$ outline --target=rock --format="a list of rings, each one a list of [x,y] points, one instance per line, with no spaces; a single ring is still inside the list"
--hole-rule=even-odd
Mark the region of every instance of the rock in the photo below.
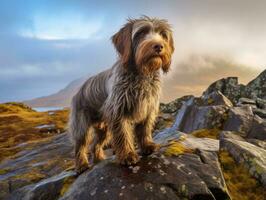
[[[232,102],[219,91],[214,91],[208,94],[203,95],[202,98],[205,106],[206,105],[224,105],[228,107],[232,107],[233,106]]]
[[[17,154],[12,158],[1,163],[0,164],[1,173],[0,174],[0,186],[3,185],[3,186],[8,185],[8,187],[1,187],[0,199],[4,198],[11,193],[17,193],[17,190],[26,186],[34,184],[40,181],[56,175],[69,168],[73,167],[74,161],[72,151],[72,145],[71,145],[67,134],[64,133],[59,135],[38,141],[30,142],[23,144],[24,151]]]
[[[142,158],[140,162],[135,166],[129,167],[125,167],[118,165],[111,160],[107,160],[99,164],[95,168],[80,175],[72,185],[70,189],[60,200],[81,199],[99,199],[103,200],[106,199],[110,200],[115,199],[186,199],[230,199],[226,187],[219,165],[216,153],[205,151],[197,151],[195,154],[187,153],[177,156],[165,156],[163,152]]]
[[[219,137],[220,140],[228,139],[232,139],[241,141],[245,141],[245,139],[240,136],[237,132],[229,131],[221,131]]]
[[[255,100],[258,98],[262,99],[266,99],[266,70],[264,70],[260,75],[246,85],[247,86],[238,83],[238,78],[236,77],[230,77],[221,79],[211,84],[203,93],[203,95],[206,95],[211,93],[214,91],[219,91],[234,103],[232,104],[236,105],[238,102],[240,98],[247,98]]]
[[[219,128],[221,127],[224,120],[225,114],[228,108],[227,107],[222,105],[216,106],[200,106],[200,107],[196,105],[185,105],[184,110],[185,110],[183,115],[183,113],[179,113],[177,117],[180,118],[180,122],[178,126],[178,130],[184,132],[189,133],[195,130],[202,129],[208,129]]]
[[[259,117],[255,115],[255,116],[252,122],[252,126],[249,132],[248,133],[247,137],[250,138],[264,140],[266,140],[266,120],[264,120]]]
[[[245,90],[247,98],[248,97],[254,99],[258,98],[265,99],[266,99],[266,70],[265,70],[262,72],[253,80],[247,84]]]
[[[181,141],[182,144],[188,148],[197,149],[208,151],[212,151],[217,152],[219,151],[219,140],[208,138],[197,138],[190,135],[188,135],[186,139]]]
[[[253,108],[252,110],[254,111],[252,112],[262,118],[266,119],[266,109]]]
[[[239,99],[237,105],[237,106],[246,105],[250,105],[253,109],[253,107],[256,108],[257,106],[256,105],[256,101],[255,100],[242,97],[242,98]]]
[[[156,132],[160,131],[171,126],[173,123],[175,119],[175,116],[173,114],[167,113],[160,113],[157,117],[155,125]]]
[[[266,150],[266,141],[264,141],[256,139],[247,139],[248,142],[253,144],[257,146]]]
[[[245,86],[241,84],[238,83],[238,78],[236,77],[227,77],[229,78],[224,78],[214,82],[203,92],[203,96],[205,96],[215,91],[219,91],[229,99],[235,104],[237,103],[239,98],[245,96]]]
[[[223,139],[221,140],[220,141],[220,149],[228,151],[231,155],[237,162],[242,164],[249,170],[250,174],[260,181],[265,187],[266,185],[266,150],[265,150],[245,141],[241,141],[232,139]]]
[[[262,109],[266,109],[266,99],[256,98],[256,103],[258,108]]]
[[[224,96],[218,91],[214,91],[213,93],[207,94],[200,98],[192,98],[185,102],[179,111],[177,117],[177,129],[182,132],[190,133],[195,130],[202,129],[208,129],[221,128],[226,116],[226,113],[229,107],[232,107],[232,103]]]
[[[246,137],[251,129],[254,116],[252,110],[250,106],[243,106],[239,107],[234,107],[230,108],[228,113],[228,117],[223,127],[223,130],[230,131],[234,131],[239,133],[242,137]]]
[[[188,96],[184,96],[180,98],[178,98],[175,100],[169,103],[165,104],[166,103],[161,103],[160,106],[160,111],[163,113],[173,113],[175,114],[182,106],[183,102],[188,100],[189,99],[193,97],[192,95],[186,95]]]
[[[23,187],[23,188],[19,189],[11,194],[8,199],[14,200],[19,199],[32,200],[36,199],[41,200],[53,200],[59,198],[60,196],[68,187],[74,180],[76,175],[76,173],[72,171],[68,171],[70,172],[63,172],[58,175],[52,177],[44,180],[38,183]]]

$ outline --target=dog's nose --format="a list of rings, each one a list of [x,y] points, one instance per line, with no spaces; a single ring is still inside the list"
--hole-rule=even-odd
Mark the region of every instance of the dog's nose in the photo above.
[[[162,51],[163,47],[163,45],[159,44],[155,44],[153,47],[156,53],[160,53]]]

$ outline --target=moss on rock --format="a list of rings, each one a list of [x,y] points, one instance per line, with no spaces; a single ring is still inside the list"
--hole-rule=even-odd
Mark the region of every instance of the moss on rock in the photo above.
[[[214,139],[218,139],[220,130],[218,129],[201,129],[199,130],[193,131],[191,134],[196,137],[201,138],[205,138],[205,137]]]
[[[181,142],[174,141],[170,143],[167,147],[164,152],[164,155],[169,156],[177,156],[181,154],[188,153],[192,153],[193,151],[193,150],[188,148],[181,143]]]
[[[224,177],[230,194],[232,198],[232,200],[251,200],[249,199],[256,200],[264,200],[266,195],[266,193],[265,189],[261,186],[257,180],[252,177],[251,176],[246,168],[241,164],[238,165],[234,160],[229,154],[227,151],[221,151],[219,154],[219,159],[221,164]]]

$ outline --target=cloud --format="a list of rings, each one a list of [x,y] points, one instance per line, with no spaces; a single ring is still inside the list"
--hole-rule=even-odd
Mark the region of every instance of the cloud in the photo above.
[[[73,1],[57,0],[11,0],[0,2],[0,101],[19,100],[46,95],[60,89],[70,81],[87,74],[94,74],[110,66],[115,62],[116,54],[109,39],[125,22],[127,17],[138,17],[143,14],[168,19],[173,26],[176,50],[174,56],[172,72],[166,77],[164,89],[168,95],[163,99],[168,100],[187,94],[200,94],[203,89],[213,81],[224,76],[240,76],[240,80],[244,82],[248,81],[266,66],[266,25],[266,1],[250,1],[246,0],[222,1],[204,0],[200,1],[188,0],[179,0],[175,1],[169,0],[155,2],[151,0],[124,1],[120,0],[114,1],[106,1],[100,0],[96,1],[80,0]]]
[[[189,95],[193,94],[199,97],[206,88],[213,82],[222,78],[231,77],[239,77],[239,83],[246,84],[254,78],[260,73],[260,70],[255,68],[238,63],[227,57],[193,54],[191,54],[185,59],[179,62],[169,73],[164,79],[163,84],[163,92],[162,101],[168,102],[174,99],[185,95]]]

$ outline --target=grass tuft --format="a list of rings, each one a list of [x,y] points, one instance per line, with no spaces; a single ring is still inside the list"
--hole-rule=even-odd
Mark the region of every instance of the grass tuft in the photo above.
[[[199,130],[193,131],[191,134],[196,137],[201,138],[207,138],[218,139],[220,130],[218,129],[201,129]]]
[[[175,142],[171,142],[169,146],[165,149],[164,154],[164,155],[169,156],[177,156],[181,154],[188,153],[192,153],[193,151],[193,150],[186,147],[181,143],[177,141],[173,141]]]
[[[222,168],[223,173],[230,195],[232,198],[232,200],[264,200],[266,196],[266,191],[260,183],[250,175],[247,169],[241,164],[237,164],[227,151],[221,151],[219,154],[219,158]]]

